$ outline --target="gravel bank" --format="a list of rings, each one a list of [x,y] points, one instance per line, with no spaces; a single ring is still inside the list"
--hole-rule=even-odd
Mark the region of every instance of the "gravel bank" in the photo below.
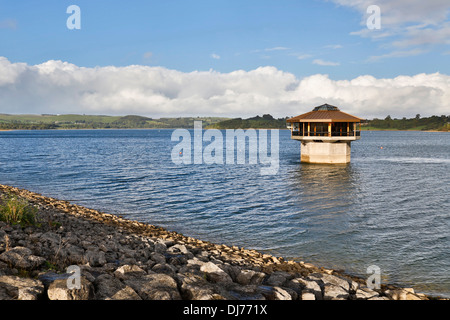
[[[192,238],[151,225],[124,219],[119,216],[104,213],[21,189],[0,184],[0,193],[10,193],[26,199],[38,209],[39,225],[24,227],[0,222],[0,300],[213,300],[217,299],[226,300],[427,300],[431,298],[412,290],[383,285],[378,291],[367,288],[365,280],[350,276],[302,262],[286,261],[282,258],[239,247],[216,244]],[[76,273],[67,272],[72,268]]]

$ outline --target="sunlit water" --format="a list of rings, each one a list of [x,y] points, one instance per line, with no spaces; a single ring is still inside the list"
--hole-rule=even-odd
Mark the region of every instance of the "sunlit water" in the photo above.
[[[366,277],[367,266],[374,265],[380,266],[383,282],[415,287],[416,291],[450,297],[449,209],[450,159],[450,133],[404,132],[363,132],[361,140],[352,143],[352,160],[350,165],[309,165],[300,163],[300,142],[290,140],[289,131],[280,131],[280,166],[277,175],[260,175],[261,165],[205,165],[175,165],[171,160],[171,151],[177,143],[171,141],[172,130],[85,130],[59,131],[20,131],[0,132],[0,183],[19,187],[82,205],[165,227],[170,230],[209,241],[252,248],[283,257],[300,260]]]

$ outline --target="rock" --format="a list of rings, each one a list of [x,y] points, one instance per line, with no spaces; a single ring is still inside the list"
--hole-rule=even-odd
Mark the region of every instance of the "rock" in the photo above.
[[[263,281],[266,275],[267,274],[265,274],[261,272],[257,272],[253,270],[242,269],[236,277],[236,282],[242,285],[247,285],[251,284],[260,285]]]
[[[166,259],[164,255],[160,253],[156,252],[155,252],[151,254],[151,258],[155,263],[160,264],[166,263]]]
[[[327,283],[324,287],[324,292],[323,294],[324,300],[345,300],[349,297],[349,293],[345,289],[340,286],[335,285]]]
[[[204,272],[206,275],[208,280],[215,283],[222,282],[232,282],[231,278],[228,274],[215,264],[211,262],[207,262],[200,267],[200,271]]]
[[[118,279],[108,274],[104,274],[97,277],[94,282],[95,290],[95,299],[100,300],[142,300],[136,292],[130,287],[124,284]]]
[[[183,299],[190,300],[211,300],[223,298],[224,297],[220,296],[215,292],[214,287],[203,278],[197,275],[191,275],[178,275],[177,277],[180,283],[180,289]]]
[[[22,269],[31,270],[29,269],[34,269],[42,265],[47,259],[41,257],[32,255],[32,251],[27,248],[18,246],[13,248],[8,251],[3,252],[0,256],[0,260],[11,266],[15,268]]]
[[[315,294],[312,293],[308,291],[303,291],[305,292],[302,292],[301,296],[301,300],[316,300]]]
[[[180,300],[181,298],[180,294],[178,290],[176,281],[168,275],[164,274],[156,274],[156,273],[137,278],[129,279],[124,281],[124,283],[134,289],[141,298],[145,300]]]
[[[73,245],[69,244],[64,250],[68,263],[76,265],[79,264],[84,264],[86,261],[84,259],[85,250],[82,248],[75,245]]]
[[[260,288],[264,290],[262,294],[269,300],[292,300],[292,297],[287,290],[276,286],[274,287],[260,286]]]
[[[104,299],[106,300],[142,300],[139,296],[131,287],[127,286],[125,286],[125,287],[116,292],[114,295],[109,298]]]
[[[43,295],[44,291],[44,286],[42,282],[38,280],[26,278],[20,278],[16,276],[0,276],[0,300],[37,300]]]
[[[81,285],[80,289],[69,289],[67,283],[67,279],[59,279],[52,282],[49,287],[47,291],[48,298],[51,300],[91,300],[94,296],[94,289],[92,283],[83,276],[81,276],[80,281],[80,285]]]
[[[394,300],[422,300],[421,298],[416,295],[413,288],[407,288],[403,289],[396,289],[386,290],[384,293],[389,299]]]
[[[158,253],[163,254],[167,251],[167,247],[165,243],[159,241],[155,243],[154,248],[155,246],[154,251]]]
[[[135,265],[123,265],[115,270],[114,272],[114,276],[119,279],[125,279],[130,277],[134,277],[141,276],[147,274],[144,270],[139,267]]]
[[[300,278],[296,278],[292,280],[293,283],[297,283],[300,287],[301,292],[306,291],[304,292],[309,292],[314,294],[316,300],[323,300],[323,296],[321,287],[319,285],[316,281]],[[295,290],[292,286],[291,288]]]
[[[165,250],[170,254],[188,254],[189,252],[186,247],[185,245],[180,244],[176,244]]]
[[[266,285],[267,284],[271,286],[281,286],[290,278],[290,274],[286,272],[280,271],[275,271],[270,275],[266,281]]]
[[[375,297],[379,297],[379,293],[375,291],[365,287],[361,287],[356,290],[355,297],[358,300],[367,300]]]
[[[100,267],[107,263],[105,252],[101,251],[98,249],[88,249],[85,253],[84,258],[89,264],[92,267]]]
[[[177,271],[175,267],[169,264],[165,263],[161,264],[155,264],[152,268],[151,270],[154,272],[159,273],[163,273],[167,274],[171,276],[175,276],[176,271]]]
[[[273,294],[272,291],[272,287],[264,286],[251,285],[247,285],[243,286],[235,283],[233,283],[222,286],[217,289],[219,293],[224,299],[229,300],[243,300],[247,301],[256,300],[266,300],[265,295],[269,295]]]
[[[348,281],[346,280],[333,275],[317,273],[309,274],[309,278],[314,279],[320,280],[322,281],[324,285],[331,285],[338,286],[342,288],[346,291],[348,292],[350,289],[350,285]]]

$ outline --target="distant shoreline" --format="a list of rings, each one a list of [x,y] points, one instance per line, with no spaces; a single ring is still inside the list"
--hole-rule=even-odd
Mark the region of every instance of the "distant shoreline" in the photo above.
[[[132,127],[128,128],[64,128],[42,129],[0,129],[0,132],[15,131],[66,131],[89,130],[170,130],[183,129],[192,130],[195,128],[188,128],[184,127],[184,128],[179,127],[167,128],[135,128]],[[441,133],[450,132],[450,131],[430,130],[421,130],[407,129],[403,130],[399,129],[377,129],[379,128],[365,129],[360,130],[364,132],[377,131],[402,132],[432,132]],[[286,130],[291,131],[287,128],[227,128],[215,129],[218,130],[250,130],[248,129],[257,130]],[[209,130],[207,127],[202,130]]]

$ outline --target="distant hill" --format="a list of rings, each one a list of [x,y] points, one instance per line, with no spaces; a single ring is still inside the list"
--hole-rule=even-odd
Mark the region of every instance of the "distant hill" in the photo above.
[[[0,114],[0,130],[11,130],[15,129],[24,130],[55,129],[105,129],[146,128],[150,129],[155,128],[194,128],[194,121],[202,121],[203,126],[206,126],[230,119],[222,117],[189,117],[167,118],[154,119],[147,117],[135,115],[119,116],[93,115],[76,115],[72,114],[64,115],[53,115],[49,114],[37,115],[20,115]]]
[[[223,121],[210,125],[205,128],[210,129],[251,129],[286,129],[287,125],[286,122],[287,118],[283,118],[277,119],[273,118],[270,114],[266,114],[262,116],[263,117],[258,116],[246,119],[238,118]]]
[[[406,117],[399,119],[392,119],[389,115],[384,119],[374,119],[366,121],[363,125],[362,129],[365,130],[421,130],[450,131],[450,116],[442,115],[440,116],[422,117],[418,113],[416,117],[407,119]]]

